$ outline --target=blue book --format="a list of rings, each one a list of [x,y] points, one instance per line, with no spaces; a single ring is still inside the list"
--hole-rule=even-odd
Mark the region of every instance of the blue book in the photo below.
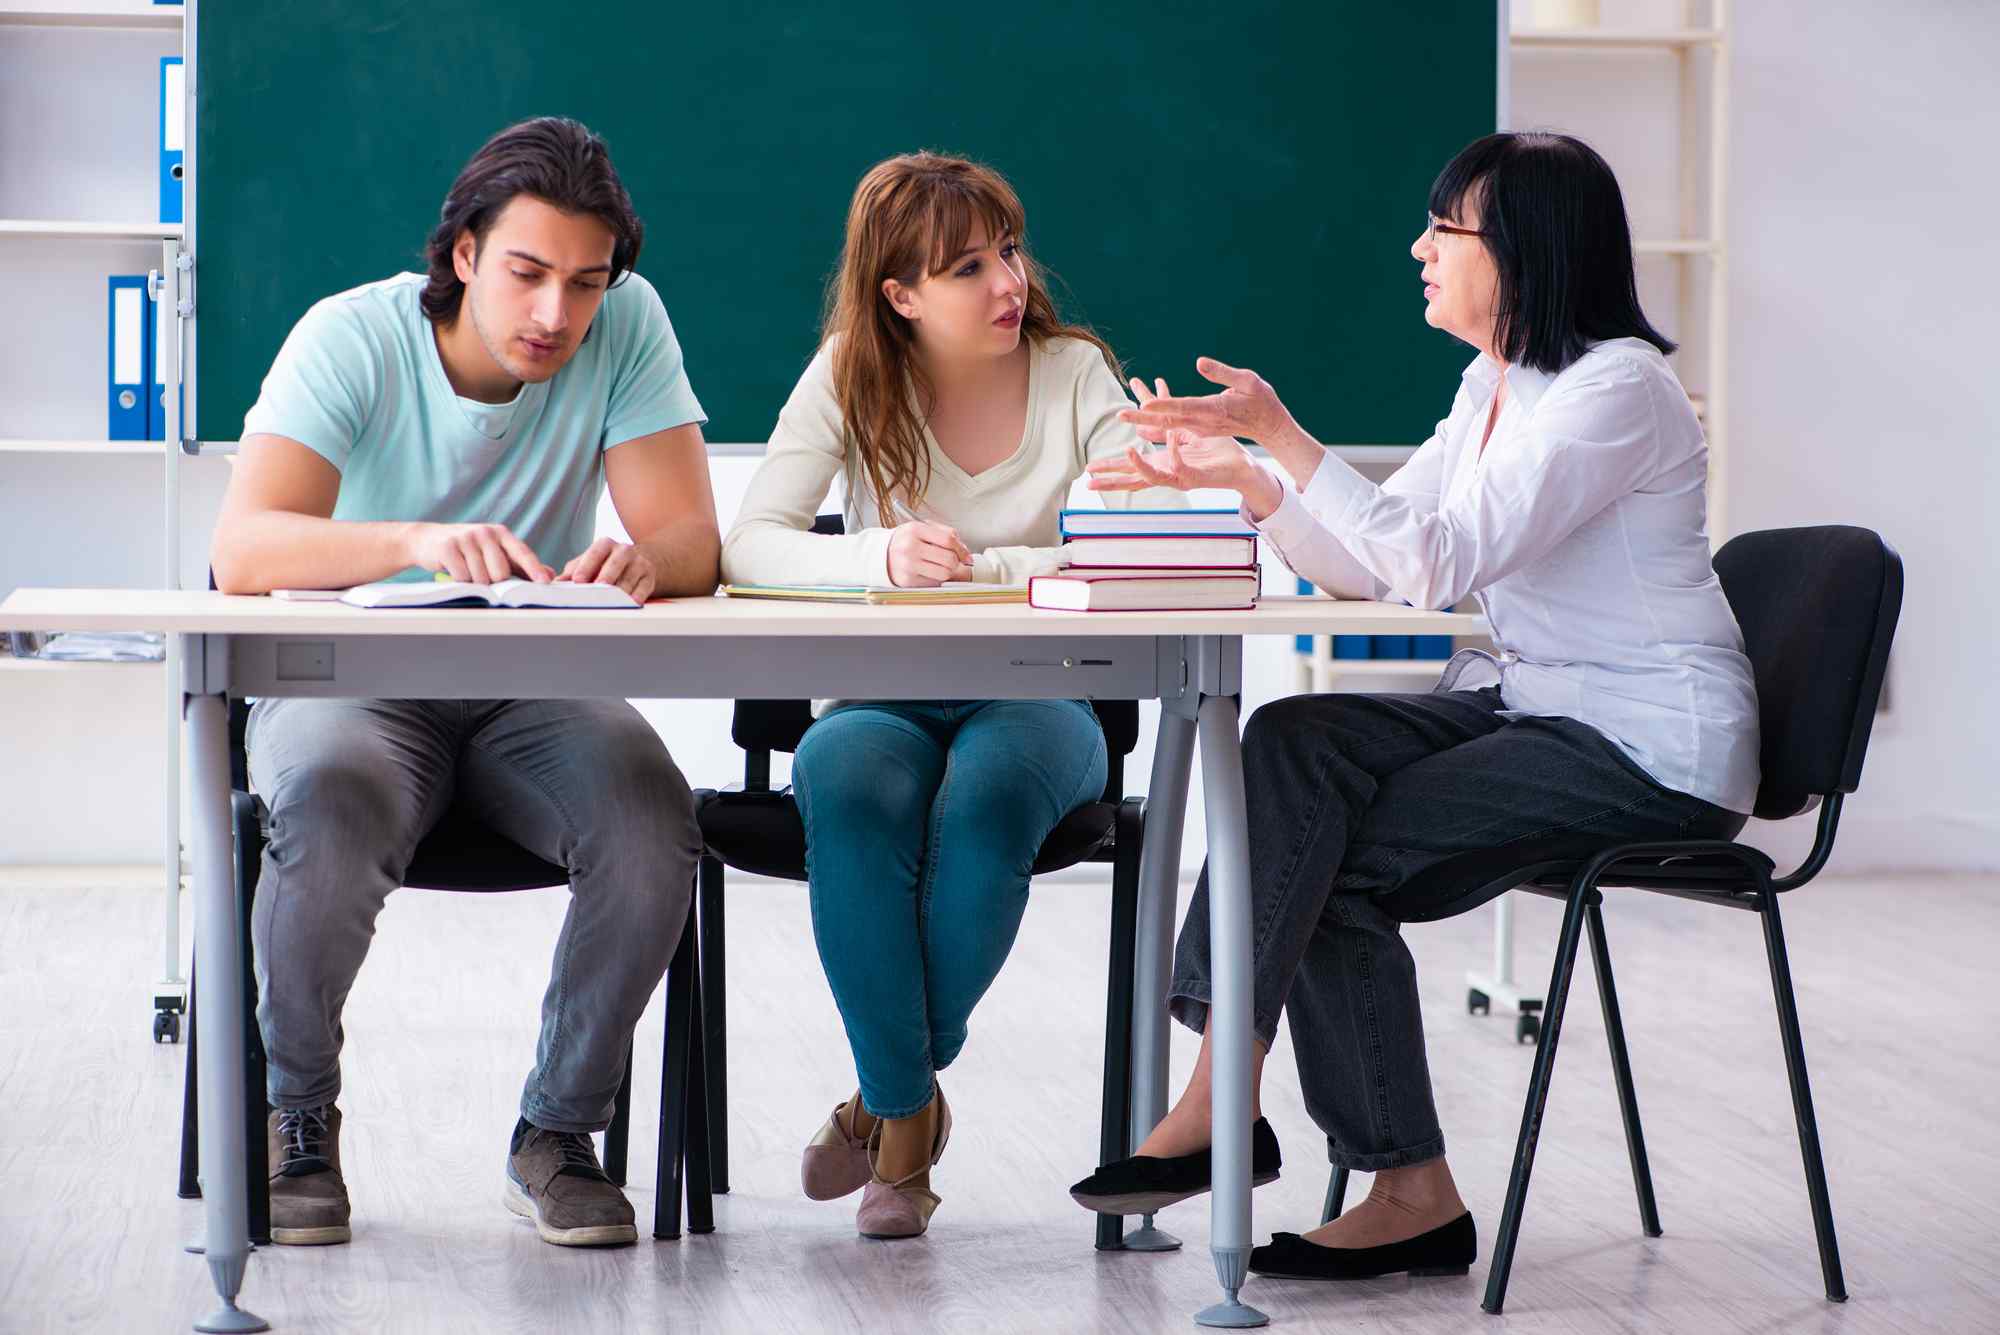
[[[1197,536],[1256,537],[1256,530],[1243,520],[1239,510],[1232,508],[1195,509],[1111,510],[1099,508],[1065,508],[1060,513],[1060,533],[1065,541],[1074,536],[1135,537],[1190,537]]]
[[[1372,657],[1379,660],[1407,660],[1412,657],[1411,644],[1412,637],[1407,635],[1378,635],[1373,638]]]
[[[1331,637],[1332,657],[1337,660],[1367,660],[1370,656],[1370,637],[1355,635],[1336,635]],[[1312,651],[1312,637],[1307,635],[1295,636],[1295,645],[1299,653],[1309,655]],[[1314,592],[1314,586],[1303,578],[1298,578],[1298,592],[1303,595]]]
[[[1313,636],[1305,634],[1295,636],[1295,651],[1302,655],[1310,656],[1313,651]],[[1314,586],[1301,576],[1296,582],[1298,594],[1302,596],[1314,593]]]
[[[1412,636],[1412,658],[1422,660],[1449,660],[1455,651],[1455,642],[1452,636]],[[1456,611],[1456,608],[1448,608],[1447,611]]]
[[[149,369],[153,359],[153,335],[147,309],[146,278],[141,275],[111,275],[108,280],[107,396],[108,400],[108,440],[145,440],[149,438],[148,389]]]
[[[183,220],[183,168],[185,113],[184,63],[182,57],[161,57],[160,62],[160,88],[158,134],[160,174],[159,178],[160,222],[180,224]]]

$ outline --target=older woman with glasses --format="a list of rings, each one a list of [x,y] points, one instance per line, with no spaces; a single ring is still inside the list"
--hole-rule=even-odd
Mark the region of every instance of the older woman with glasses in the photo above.
[[[1093,488],[1226,487],[1295,571],[1334,595],[1443,608],[1477,597],[1499,648],[1496,683],[1468,689],[1464,653],[1432,694],[1296,696],[1259,709],[1245,726],[1244,757],[1251,849],[1256,1079],[1283,1011],[1288,1018],[1307,1107],[1338,1166],[1375,1174],[1368,1200],[1304,1236],[1284,1233],[1251,1254],[1252,1273],[1305,1280],[1464,1272],[1477,1256],[1475,1224],[1453,1182],[1428,1074],[1413,959],[1380,897],[1449,855],[1531,839],[1557,850],[1652,839],[1733,837],[1751,809],[1759,777],[1756,697],[1741,635],[1713,571],[1705,525],[1706,446],[1695,413],[1665,357],[1674,347],[1640,311],[1623,197],[1606,162],[1577,139],[1549,134],[1494,134],[1469,145],[1437,177],[1412,255],[1421,267],[1426,321],[1476,349],[1448,415],[1399,472],[1379,487],[1322,448],[1256,373],[1203,358],[1196,366],[1222,393],[1173,397],[1162,382],[1126,415],[1158,449],[1091,464]],[[1072,1189],[1086,1209],[1146,1213],[1209,1189],[1210,1069],[1206,1036],[1191,1084],[1133,1157],[1104,1167]],[[1202,1031],[1210,1000],[1205,875],[1183,926],[1169,1001],[1176,1018]],[[1260,1115],[1253,1131],[1253,1181],[1279,1175],[1279,1143]],[[1235,438],[1263,444],[1275,466],[1260,466]],[[1481,901],[1470,886],[1459,912]]]

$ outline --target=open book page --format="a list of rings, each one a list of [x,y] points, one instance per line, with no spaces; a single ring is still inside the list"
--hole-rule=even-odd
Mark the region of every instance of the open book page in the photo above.
[[[516,578],[489,584],[451,581],[383,582],[358,586],[341,594],[340,601],[359,607],[394,608],[460,606],[483,606],[525,608],[637,608],[640,604],[616,585],[563,582],[540,583]]]
[[[490,587],[497,605],[512,607],[611,608],[635,608],[640,605],[624,590],[613,584],[560,581],[541,583],[518,578],[499,582]]]

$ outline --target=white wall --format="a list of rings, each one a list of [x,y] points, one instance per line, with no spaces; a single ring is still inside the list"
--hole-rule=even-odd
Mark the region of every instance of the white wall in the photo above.
[[[1995,219],[2000,217],[2000,99],[1992,92],[2000,57],[2000,6],[1978,0],[1828,6],[1797,1],[1733,6],[1740,33],[1732,99],[1732,382],[1735,401],[1728,481],[1736,529],[1837,522],[1876,528],[1903,554],[1907,592],[1890,675],[1891,709],[1877,724],[1861,789],[1843,816],[1840,868],[1993,869],[2000,866],[2000,774],[1991,754],[2000,737],[2000,694],[1993,686],[1999,642],[1985,596],[2000,583],[2000,547],[1992,533],[2000,482],[2000,372],[1995,361]]]
[[[2000,701],[1989,686],[1997,634],[1979,610],[2000,569],[1987,515],[2000,495],[2000,379],[1987,344],[1996,303],[1986,225],[2000,210],[1993,163],[2000,140],[2000,102],[1990,91],[2000,51],[2000,6],[1976,1],[1826,6],[1798,0],[1742,0],[1730,6],[1728,380],[1731,403],[1719,473],[1727,490],[1729,531],[1819,523],[1859,524],[1879,530],[1904,556],[1909,583],[1890,678],[1891,710],[1878,720],[1861,791],[1844,813],[1836,869],[1964,870],[2000,867],[2000,780],[1984,754],[1987,739],[2000,739]],[[1576,132],[1602,150],[1620,176],[1636,234],[1670,235],[1679,216],[1675,63],[1664,53],[1517,53],[1512,66],[1513,125]],[[1676,318],[1674,260],[1641,259],[1641,293],[1649,314],[1685,346],[1677,361],[1691,390],[1703,389],[1703,311]],[[1678,27],[1681,6],[1660,0],[1603,0],[1605,26]],[[1810,846],[1810,817],[1746,833],[1783,860]],[[1706,152],[1706,114],[1696,117],[1696,148]],[[1707,98],[1703,57],[1697,96]]]

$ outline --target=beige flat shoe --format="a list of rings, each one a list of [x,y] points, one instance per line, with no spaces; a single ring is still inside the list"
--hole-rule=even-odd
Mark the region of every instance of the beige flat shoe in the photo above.
[[[803,1192],[809,1199],[822,1201],[842,1198],[862,1188],[871,1179],[867,1138],[853,1135],[848,1128],[852,1121],[849,1100],[837,1105],[827,1120],[807,1144],[802,1157],[801,1176]]]
[[[942,1198],[927,1188],[909,1185],[928,1170],[928,1166],[892,1182],[880,1177],[878,1161],[881,1124],[879,1120],[866,1145],[869,1175],[856,1216],[858,1234],[866,1238],[885,1240],[922,1236]],[[951,1130],[951,1114],[940,1088],[934,1086],[939,1115],[929,1166],[934,1166],[941,1158]]]
[[[865,1238],[883,1240],[903,1239],[922,1235],[942,1198],[925,1188],[906,1185],[918,1174],[914,1173],[896,1183],[888,1183],[876,1176],[866,1184],[856,1218],[858,1233]]]

